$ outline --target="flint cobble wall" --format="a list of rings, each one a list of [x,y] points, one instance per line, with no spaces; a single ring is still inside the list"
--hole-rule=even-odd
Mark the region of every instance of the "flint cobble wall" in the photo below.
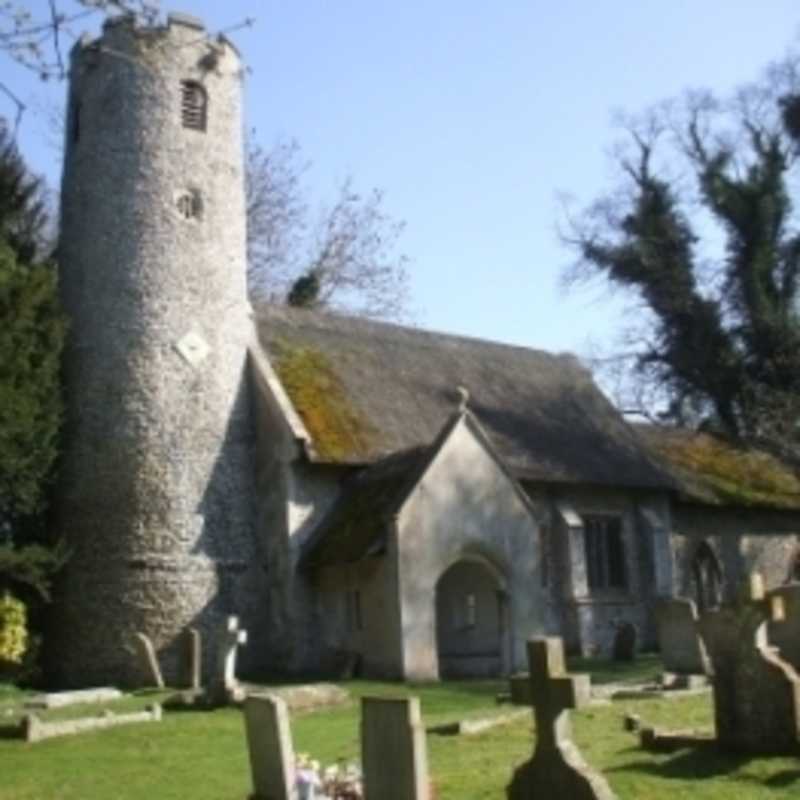
[[[164,27],[141,29],[128,20],[107,25],[98,41],[80,41],[72,53],[61,225],[60,286],[71,325],[65,363],[67,406],[65,449],[56,506],[57,525],[73,553],[61,582],[50,638],[52,676],[61,685],[139,682],[143,675],[134,655],[133,632],[149,634],[158,649],[167,681],[178,680],[182,633],[189,624],[201,628],[206,670],[213,660],[214,634],[225,614],[238,613],[251,633],[250,653],[259,651],[262,561],[254,534],[255,478],[251,401],[246,368],[251,325],[246,286],[240,59],[225,40],[213,40],[193,21],[173,19]],[[207,130],[184,128],[181,112],[183,80],[200,83],[207,97]],[[187,197],[193,216],[186,218]]]

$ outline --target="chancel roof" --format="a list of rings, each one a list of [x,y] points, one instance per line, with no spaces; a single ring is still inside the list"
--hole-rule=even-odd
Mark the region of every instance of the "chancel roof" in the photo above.
[[[310,435],[309,458],[322,463],[363,465],[375,463],[392,454],[430,445],[460,402],[459,386],[467,390],[469,407],[510,470],[520,478],[543,481],[659,488],[670,488],[672,482],[643,449],[636,435],[595,385],[588,372],[571,356],[349,317],[266,304],[255,311],[259,342],[293,407]]]
[[[682,498],[687,501],[713,505],[772,508],[787,510],[800,510],[800,476],[787,464],[766,452],[707,433],[655,425],[638,425],[637,430],[653,454],[672,474]]]

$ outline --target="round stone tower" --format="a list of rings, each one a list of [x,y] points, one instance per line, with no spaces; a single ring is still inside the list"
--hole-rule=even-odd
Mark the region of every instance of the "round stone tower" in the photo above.
[[[142,631],[153,640],[167,682],[183,681],[186,628],[200,628],[206,669],[214,656],[214,637],[226,614],[239,614],[257,642],[259,571],[254,532],[254,442],[245,368],[251,324],[247,295],[241,98],[242,69],[238,53],[226,39],[210,37],[197,19],[172,14],[164,27],[140,27],[129,18],[110,20],[97,40],[83,40],[72,50],[61,217],[60,284],[70,326],[65,366],[67,416],[60,485],[55,506],[57,525],[72,551],[54,606],[48,663],[61,685],[140,682],[143,677],[134,634]]]

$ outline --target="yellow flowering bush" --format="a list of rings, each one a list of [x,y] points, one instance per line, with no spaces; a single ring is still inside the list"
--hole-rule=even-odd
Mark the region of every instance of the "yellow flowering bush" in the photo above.
[[[0,661],[9,662],[15,664],[21,663],[26,651],[28,643],[27,618],[25,604],[6,592],[0,599]]]

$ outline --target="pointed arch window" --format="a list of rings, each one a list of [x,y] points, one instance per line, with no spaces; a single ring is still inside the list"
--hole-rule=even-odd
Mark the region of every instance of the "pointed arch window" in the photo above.
[[[181,84],[181,107],[182,123],[184,128],[205,132],[207,127],[208,97],[206,89],[198,81],[184,80]]]
[[[694,594],[698,610],[702,612],[719,606],[721,602],[722,574],[721,568],[713,550],[707,542],[702,542],[696,550],[691,567]]]

